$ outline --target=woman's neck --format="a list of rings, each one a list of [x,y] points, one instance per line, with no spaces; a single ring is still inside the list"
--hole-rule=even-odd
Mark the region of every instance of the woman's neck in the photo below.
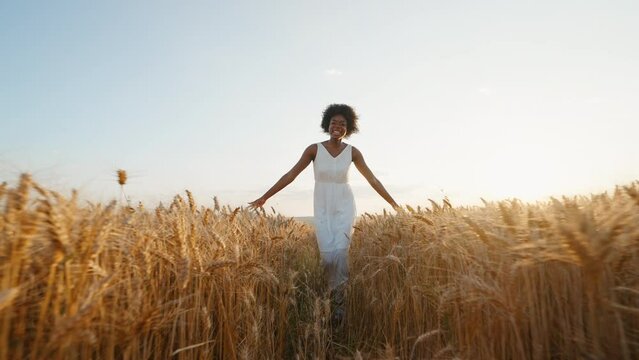
[[[328,143],[333,146],[341,146],[342,142],[342,139],[330,138],[329,137]]]

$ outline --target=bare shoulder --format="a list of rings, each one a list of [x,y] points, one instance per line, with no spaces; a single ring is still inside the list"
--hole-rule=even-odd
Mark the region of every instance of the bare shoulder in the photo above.
[[[314,143],[314,144],[309,145],[304,151],[304,155],[310,157],[313,161],[317,153],[317,144]]]
[[[352,149],[352,154],[353,160],[361,159],[362,158],[362,154],[359,149],[358,149],[354,146],[351,145]]]
[[[314,154],[317,152],[317,145],[319,144],[314,143],[310,145],[305,149],[305,152],[310,152]]]

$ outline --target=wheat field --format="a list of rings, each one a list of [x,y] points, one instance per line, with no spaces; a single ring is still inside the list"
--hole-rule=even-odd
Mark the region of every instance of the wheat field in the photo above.
[[[330,325],[330,307],[312,227],[272,212],[256,212],[214,203],[211,207],[199,206],[190,192],[176,196],[170,205],[151,209],[114,202],[107,204],[80,203],[76,193],[65,196],[40,186],[25,173],[14,186],[0,185],[0,359],[513,359],[639,359],[639,182],[616,188],[612,193],[557,199],[528,205],[517,200],[484,203],[482,207],[454,207],[448,202],[406,206],[396,214],[365,214],[356,222],[350,254],[351,276],[345,292],[347,315],[341,327]]]

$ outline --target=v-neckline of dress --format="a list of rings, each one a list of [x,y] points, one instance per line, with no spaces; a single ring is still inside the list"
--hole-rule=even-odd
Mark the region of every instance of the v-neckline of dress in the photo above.
[[[325,144],[321,143],[320,144],[325,150],[333,159],[337,159],[346,149],[348,146],[348,144],[339,152],[337,156],[333,156],[324,145]]]

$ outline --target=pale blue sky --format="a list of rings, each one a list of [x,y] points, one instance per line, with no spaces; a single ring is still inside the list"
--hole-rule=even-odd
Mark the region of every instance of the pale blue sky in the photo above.
[[[306,145],[326,139],[319,126],[322,111],[331,102],[352,104],[361,116],[361,133],[346,141],[361,149],[370,167],[399,203],[416,205],[447,196],[456,204],[477,204],[480,197],[495,200],[516,197],[531,201],[553,195],[599,192],[639,179],[639,40],[639,2],[633,1],[287,1],[179,2],[157,1],[17,1],[0,3],[0,180],[14,182],[21,172],[31,172],[39,182],[63,192],[76,187],[85,199],[105,201],[120,196],[114,172],[121,167],[131,174],[126,190],[131,199],[152,205],[190,188],[201,204],[211,204],[213,195],[234,206],[256,199],[296,162]],[[313,174],[310,166],[296,181],[266,203],[289,216],[312,215]],[[387,206],[353,167],[351,177],[359,212],[376,212]]]

